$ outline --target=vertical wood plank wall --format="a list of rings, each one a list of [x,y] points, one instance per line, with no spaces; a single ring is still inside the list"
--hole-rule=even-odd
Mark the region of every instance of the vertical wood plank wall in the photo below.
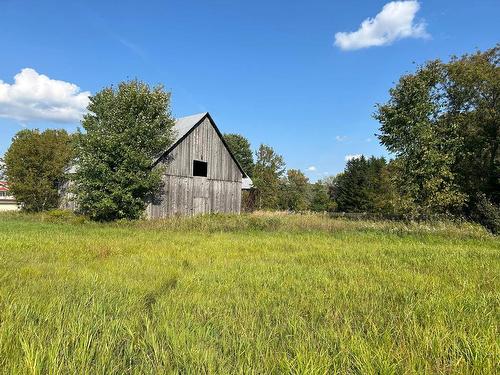
[[[241,172],[208,119],[208,117],[195,129],[174,149],[170,153],[162,163],[166,169],[163,179],[164,189],[160,196],[147,206],[147,215],[151,218],[158,218],[176,215],[192,215],[206,213],[239,213],[241,208],[241,184],[242,176]],[[193,177],[193,160],[207,161],[207,177]]]

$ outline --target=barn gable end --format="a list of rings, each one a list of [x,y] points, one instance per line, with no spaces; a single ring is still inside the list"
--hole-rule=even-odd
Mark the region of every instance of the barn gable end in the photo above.
[[[155,162],[165,167],[163,191],[148,207],[147,212],[150,217],[155,218],[176,215],[191,215],[216,212],[239,213],[241,206],[241,182],[245,174],[230,151],[221,134],[208,113],[178,120],[174,129],[178,131],[176,142]]]

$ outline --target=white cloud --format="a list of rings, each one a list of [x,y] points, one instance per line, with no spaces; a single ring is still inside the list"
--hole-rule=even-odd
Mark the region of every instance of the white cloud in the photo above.
[[[346,141],[348,137],[346,136],[342,136],[338,135],[335,137],[336,141],[341,142],[342,142]]]
[[[358,159],[362,157],[362,154],[349,154],[345,156],[345,160],[346,162],[354,159]]]
[[[354,50],[368,47],[388,45],[397,40],[410,37],[417,38],[425,38],[429,37],[425,29],[426,25],[424,22],[414,23],[416,14],[421,7],[418,1],[412,0],[410,1],[393,1],[388,3],[383,7],[382,11],[373,18],[368,18],[363,21],[359,29],[353,32],[339,32],[335,34],[335,45],[344,50]]]
[[[46,121],[66,123],[76,122],[80,120],[85,112],[89,101],[90,92],[86,91],[82,93],[78,86],[68,82],[52,79],[29,68],[25,68],[19,73],[15,75],[13,84],[6,83],[0,79],[0,117],[11,118],[22,122],[39,121]]]
[[[316,171],[317,170],[316,166],[309,166],[307,169],[307,171]]]

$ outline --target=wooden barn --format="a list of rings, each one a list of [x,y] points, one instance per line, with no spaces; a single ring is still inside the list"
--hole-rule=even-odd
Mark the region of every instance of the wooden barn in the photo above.
[[[172,145],[154,162],[155,166],[162,165],[166,168],[163,178],[163,192],[148,205],[146,214],[150,218],[161,218],[176,215],[193,215],[211,213],[240,213],[241,203],[242,179],[244,188],[248,188],[251,182],[229,149],[223,137],[209,113],[199,114],[177,119],[174,127],[176,138]]]

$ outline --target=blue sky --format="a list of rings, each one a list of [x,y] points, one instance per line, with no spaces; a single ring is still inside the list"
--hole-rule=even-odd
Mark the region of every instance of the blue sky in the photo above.
[[[413,71],[416,63],[491,47],[500,40],[500,1],[410,1],[390,3],[386,1],[269,1],[239,1],[235,0],[201,1],[31,1],[0,0],[0,155],[6,151],[14,134],[23,127],[76,129],[86,95],[114,83],[136,77],[151,84],[161,83],[173,93],[172,102],[173,114],[178,117],[209,110],[222,132],[238,132],[249,138],[254,149],[261,143],[269,144],[284,157],[288,167],[303,169],[312,180],[342,171],[347,155],[387,155],[374,136],[379,125],[372,118],[375,103],[387,101],[389,89],[403,73]]]

